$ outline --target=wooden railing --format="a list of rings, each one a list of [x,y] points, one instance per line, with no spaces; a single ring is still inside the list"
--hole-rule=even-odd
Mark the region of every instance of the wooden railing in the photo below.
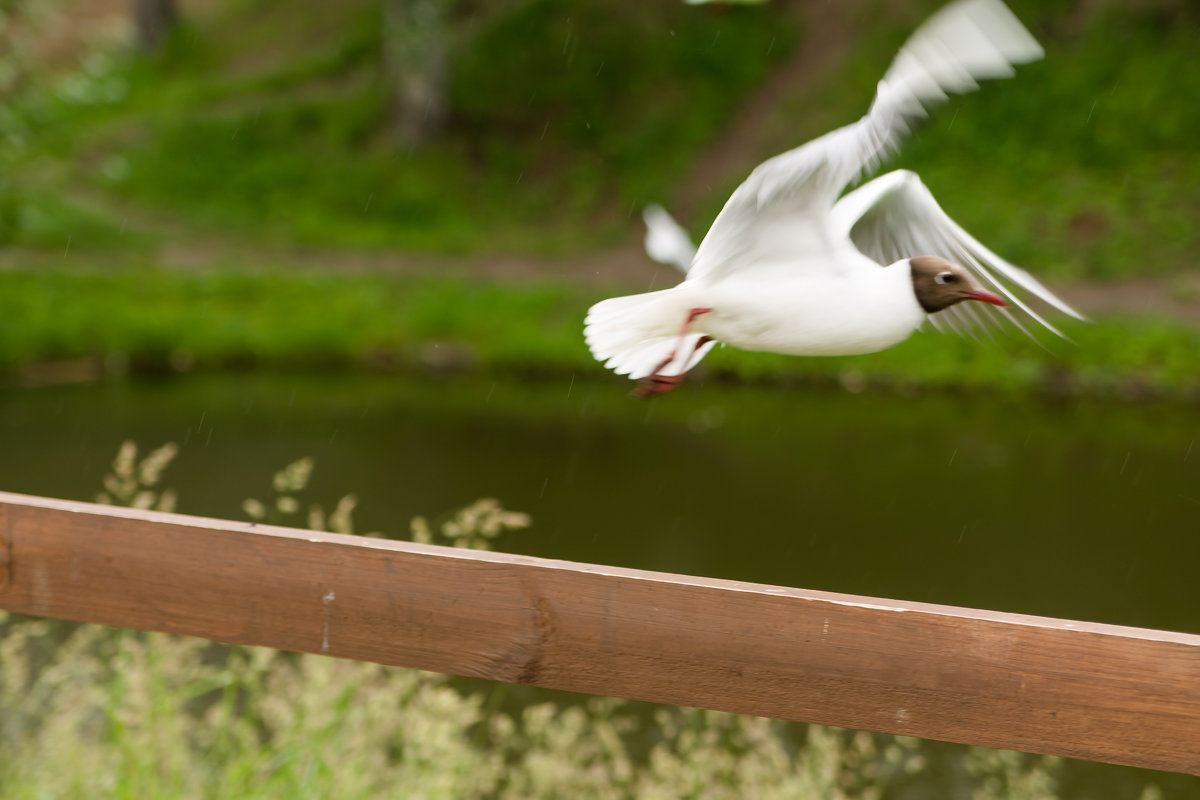
[[[28,614],[195,636],[568,690],[1200,774],[1200,636],[804,590],[271,527],[0,493],[0,608]]]

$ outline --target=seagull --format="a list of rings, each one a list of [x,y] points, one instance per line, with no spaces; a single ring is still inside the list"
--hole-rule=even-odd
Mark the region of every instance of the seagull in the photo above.
[[[718,342],[749,350],[808,356],[856,355],[880,351],[902,342],[927,320],[936,328],[971,334],[1007,320],[1032,337],[1022,318],[1065,336],[1019,296],[1018,289],[1070,317],[1084,318],[1024,270],[1003,260],[950,219],[915,173],[903,169],[884,174],[843,195],[847,186],[877,168],[932,105],[978,88],[977,79],[1012,77],[1015,65],[1040,59],[1044,50],[1001,0],[956,0],[933,15],[905,43],[880,82],[868,113],[861,119],[761,163],[731,195],[698,248],[663,208],[646,208],[648,255],[683,270],[686,278],[673,288],[604,300],[591,307],[585,319],[585,339],[593,355],[607,367],[640,382],[633,394],[642,398],[670,391]]]

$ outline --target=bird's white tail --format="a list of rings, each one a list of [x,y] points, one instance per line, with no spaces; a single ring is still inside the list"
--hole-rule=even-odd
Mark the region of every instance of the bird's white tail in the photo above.
[[[697,347],[703,335],[692,332],[680,338],[679,331],[686,317],[686,311],[669,301],[670,290],[607,299],[592,306],[585,319],[585,339],[594,357],[615,372],[637,380],[655,373],[665,376],[680,375],[695,366],[713,346],[712,340]],[[673,352],[675,357],[665,367],[659,367]]]

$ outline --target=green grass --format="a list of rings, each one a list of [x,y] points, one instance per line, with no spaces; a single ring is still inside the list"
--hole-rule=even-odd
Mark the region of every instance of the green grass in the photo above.
[[[144,251],[153,243],[156,237],[106,214],[69,201],[55,194],[43,192],[32,192],[11,198],[11,215],[7,222],[0,221],[0,238],[7,231],[11,239],[29,248],[52,251],[61,250],[66,256],[72,249],[90,253],[116,253],[129,254]]]
[[[69,92],[50,88],[26,98],[21,108],[27,163],[48,155],[71,163],[70,181],[89,183],[137,204],[171,210],[200,225],[304,244],[462,251],[509,249],[543,252],[577,251],[624,236],[628,208],[662,197],[796,37],[794,26],[781,24],[781,12],[737,9],[723,15],[662,3],[536,0],[517,4],[472,35],[454,40],[450,86],[451,126],[435,143],[414,153],[399,149],[387,135],[387,90],[382,74],[378,3],[351,2],[300,15],[280,2],[230,3],[212,18],[180,33],[162,58],[147,62],[112,59],[77,77]]]
[[[70,272],[45,270],[0,272],[0,367],[10,374],[37,362],[91,357],[119,368],[155,369],[235,366],[449,368],[603,378],[605,371],[588,353],[581,338],[582,318],[588,306],[609,292],[562,283],[512,285],[455,277],[229,271],[197,273],[144,270]],[[1094,324],[1075,323],[1067,328],[1076,344],[1044,336],[1045,349],[1018,334],[994,343],[923,331],[894,349],[865,357],[796,358],[718,349],[703,364],[710,373],[747,381],[839,383],[849,388],[903,389],[918,386],[985,391],[1075,393],[1137,397],[1149,396],[1194,397],[1200,390],[1200,329],[1162,321],[1139,319],[1103,319]]]
[[[1200,13],[1184,4],[1158,11],[1115,3],[1082,14],[1075,3],[1011,1],[1010,5],[1045,47],[1045,59],[1018,67],[1012,79],[982,82],[980,90],[938,106],[880,171],[904,167],[918,172],[948,214],[999,254],[1046,277],[1074,279],[1100,279],[1194,271],[1200,231],[1194,222],[1200,214],[1200,153],[1190,133],[1200,129],[1200,106],[1184,99],[1200,94],[1200,72],[1194,69],[1193,44],[1200,32]],[[866,111],[876,84],[917,20],[944,4],[938,0],[924,0],[901,20],[882,12],[851,44],[845,63],[813,92],[786,99],[769,125],[787,133],[772,137],[772,150],[755,154],[761,159],[858,119]],[[742,175],[733,177],[689,226],[699,237]]]
[[[116,368],[440,364],[484,369],[604,375],[582,346],[582,313],[605,292],[556,282],[507,286],[481,280],[240,269],[281,245],[318,245],[337,268],[337,247],[576,254],[628,235],[636,223],[629,212],[647,200],[668,198],[691,163],[800,35],[772,7],[697,9],[681,4],[548,0],[520,3],[458,40],[452,54],[452,126],[434,146],[411,154],[398,153],[386,136],[377,3],[365,0],[315,7],[302,15],[278,0],[237,0],[193,20],[157,59],[93,58],[80,73],[43,80],[0,109],[0,246],[13,245],[0,278],[0,368],[10,374],[38,361],[90,357]],[[1008,258],[1050,278],[1164,275],[1189,268],[1199,245],[1200,153],[1191,139],[1200,126],[1200,71],[1191,69],[1197,14],[1118,7],[1081,15],[1072,3],[1013,3],[1047,48],[1047,59],[937,110],[893,164],[918,169],[950,214]],[[838,382],[848,386],[929,386],[1187,396],[1196,392],[1198,334],[1193,328],[1148,320],[1104,320],[1069,330],[1079,345],[1048,340],[1049,353],[1021,339],[992,346],[926,333],[885,354],[851,359],[798,359],[718,350],[704,368],[748,380]],[[822,88],[781,105],[773,124],[790,145],[856,118],[912,21],[882,13]],[[165,273],[156,247],[219,253],[204,273]]]
[[[1200,212],[1200,159],[1186,132],[1200,128],[1200,109],[1180,99],[1200,94],[1200,74],[1190,67],[1197,24],[1164,25],[1145,15],[1117,11],[1092,23],[1079,38],[1048,54],[1045,60],[1020,71],[1021,80],[994,87],[997,102],[976,102],[949,127],[934,123],[929,136],[919,136],[902,161],[920,171],[938,193],[951,197],[965,219],[976,220],[996,244],[1021,263],[1036,264],[1048,274],[1097,277],[1162,274],[1194,269],[1200,233],[1192,222]],[[958,163],[991,163],[988,183],[980,187]],[[1008,199],[1001,207],[993,201],[996,195]]]
[[[13,225],[12,198],[55,196],[59,209],[71,207],[71,186],[97,187],[130,204],[166,211],[206,231],[310,245],[465,252],[505,250],[569,255],[628,236],[631,208],[667,198],[743,101],[802,36],[794,21],[770,6],[716,10],[675,4],[550,0],[521,3],[458,38],[451,54],[451,126],[434,145],[410,154],[398,150],[388,138],[377,5],[359,0],[296,14],[285,2],[229,2],[180,33],[161,57],[151,60],[95,59],[79,74],[37,85],[0,116],[0,166],[36,191],[0,189],[0,239],[52,249],[81,227],[74,214],[24,214]],[[1200,107],[1184,100],[1200,93],[1192,49],[1200,21],[1194,10],[1115,6],[1081,14],[1072,3],[1013,3],[1046,47],[1046,60],[1019,68],[1014,80],[987,82],[981,91],[939,108],[892,164],[919,170],[949,213],[1003,254],[1050,277],[1103,278],[1190,270],[1200,235],[1193,221],[1200,212],[1200,153],[1191,140],[1200,126]],[[795,145],[860,116],[888,61],[921,14],[882,13],[849,43],[845,63],[815,92],[783,104],[770,124],[782,131],[773,148]],[[693,226],[699,235],[725,196],[719,191]],[[120,230],[122,213],[113,210],[108,226]]]
[[[397,358],[403,363],[418,363],[428,347],[438,343],[468,346],[474,354],[498,366],[545,361],[551,367],[579,357],[559,334],[574,326],[578,297],[565,287],[514,288],[447,278],[405,279],[368,275],[256,273],[243,271],[174,273],[150,270],[114,273],[49,271],[0,273],[0,306],[13,314],[0,331],[0,363],[9,368],[42,360],[100,356],[154,368],[181,359],[207,367],[257,363],[297,366],[364,363],[379,354]],[[558,343],[544,341],[542,326],[550,326]]]

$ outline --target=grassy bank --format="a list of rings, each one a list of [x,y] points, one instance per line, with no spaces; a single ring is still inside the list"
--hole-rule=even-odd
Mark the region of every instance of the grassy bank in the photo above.
[[[870,22],[806,32],[785,4],[698,9],[677,3],[534,0],[473,21],[452,19],[449,127],[419,151],[402,151],[390,138],[378,3],[355,0],[301,13],[281,2],[223,2],[192,18],[163,54],[148,60],[112,52],[65,76],[29,69],[26,89],[0,108],[0,241],[53,250],[149,248],[175,235],[158,223],[166,219],[200,234],[334,247],[575,254],[631,235],[630,211],[648,202],[691,202],[677,193],[713,187],[689,223],[698,235],[752,163],[859,117],[896,47],[938,0],[902,10],[883,3]],[[1046,58],[937,110],[893,163],[920,171],[950,214],[1005,256],[1050,277],[1102,277],[1169,273],[1194,266],[1200,157],[1192,136],[1200,126],[1200,106],[1182,100],[1200,93],[1200,72],[1192,68],[1200,16],[1184,3],[1140,5],[1014,2],[1015,10],[1046,46]],[[828,74],[797,71],[772,105],[751,120],[765,135],[744,136],[737,149],[744,163],[705,160],[707,148],[728,132],[773,70],[783,69],[806,35],[828,39],[838,53]]]
[[[203,369],[234,366],[464,369],[603,378],[607,374],[586,350],[580,331],[586,307],[608,294],[603,290],[562,283],[506,284],[453,277],[231,271],[191,273],[147,269],[123,271],[9,271],[0,274],[0,367],[10,376],[28,375],[33,364],[84,359],[106,371]],[[702,367],[712,375],[747,381],[839,383],[848,389],[937,387],[969,390],[1195,398],[1200,390],[1200,330],[1170,322],[1141,319],[1105,319],[1067,327],[1074,344],[1044,336],[1045,348],[1019,335],[992,343],[923,331],[891,351],[867,356],[839,358],[792,358],[724,349],[711,354]]]
[[[353,0],[298,12],[291,4],[225,2],[193,18],[156,58],[140,59],[117,53],[91,60],[75,75],[37,79],[0,118],[0,164],[16,171],[13,203],[30,206],[11,221],[7,238],[21,245],[45,242],[43,219],[59,220],[60,243],[71,233],[75,215],[61,206],[73,187],[84,186],[136,206],[170,212],[197,228],[302,244],[463,252],[500,248],[544,252],[574,252],[624,236],[625,210],[663,196],[799,35],[780,9],[738,9],[715,14],[675,4],[543,0],[450,15],[448,34],[450,123],[435,141],[415,152],[400,147],[390,133],[388,82],[379,2]],[[110,209],[110,228],[121,228],[121,214]]]
[[[1097,3],[1084,10],[1079,4],[1006,0],[1046,49],[1044,59],[1018,67],[1012,80],[985,81],[978,92],[951,99],[914,132],[889,166],[916,170],[951,216],[998,253],[1046,277],[1079,280],[1135,275],[1166,275],[1195,268],[1194,254],[1200,246],[1200,229],[1193,223],[1200,213],[1200,153],[1189,134],[1200,126],[1200,106],[1181,100],[1200,94],[1200,71],[1193,68],[1192,44],[1200,33],[1200,12],[1181,3],[1136,7],[1130,4]],[[895,50],[912,29],[908,25],[880,24],[867,28],[840,73],[823,85],[815,101],[787,111],[797,117],[813,106],[821,110],[817,132],[854,119],[865,100],[845,108],[848,87],[873,87]],[[930,12],[944,3],[930,0],[921,4]]]
[[[636,207],[700,185],[712,169],[712,190],[688,223],[698,235],[743,172],[706,155],[774,70],[784,70],[805,35],[831,37],[830,31],[804,31],[786,4],[728,8],[536,0],[473,21],[454,19],[449,128],[424,150],[400,153],[390,138],[378,3],[361,0],[298,12],[286,2],[229,0],[190,17],[166,50],[152,59],[102,52],[63,74],[29,57],[16,64],[22,87],[0,104],[0,243],[11,270],[0,273],[0,372],[27,377],[249,365],[463,368],[603,376],[579,336],[583,312],[605,292],[562,282],[524,283],[337,273],[363,249],[579,254],[637,233]],[[936,111],[893,164],[919,170],[949,213],[999,252],[1051,280],[1170,274],[1193,267],[1200,159],[1192,134],[1200,125],[1200,106],[1178,100],[1200,92],[1192,45],[1200,20],[1184,3],[1132,7],[1013,1],[1014,8],[1046,46],[1047,58]],[[745,380],[841,383],[846,388],[927,386],[1121,395],[1196,396],[1198,332],[1166,321],[1109,319],[1069,329],[1077,345],[1047,339],[1048,352],[1021,338],[995,345],[924,333],[888,353],[852,359],[797,359],[719,350],[706,360],[704,370]],[[765,156],[858,117],[895,49],[936,0],[903,12],[884,2],[870,26],[846,25],[826,76],[796,75],[756,123],[764,135],[742,136]],[[329,256],[329,272],[243,271],[263,251],[288,252],[278,245],[319,245]],[[77,360],[83,371],[31,376],[31,365]],[[168,273],[166,248],[203,272]]]

